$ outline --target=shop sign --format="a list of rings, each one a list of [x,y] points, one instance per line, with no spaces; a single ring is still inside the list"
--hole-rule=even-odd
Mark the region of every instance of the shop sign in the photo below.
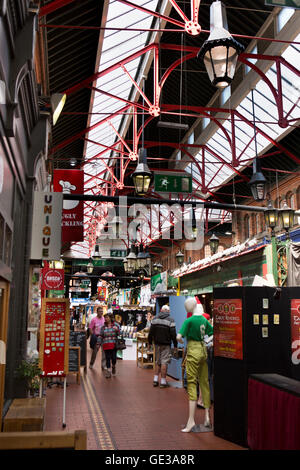
[[[34,192],[33,213],[31,248],[30,258],[37,260],[56,260],[60,259],[61,253],[61,231],[62,209],[62,194],[47,192]]]
[[[42,284],[41,288],[45,290],[64,290],[64,270],[62,269],[54,269],[44,268],[42,271]]]
[[[83,201],[75,200],[64,200],[63,203],[62,226],[62,242],[83,241],[83,230],[84,226],[83,221]],[[61,192],[64,194],[84,194],[84,172],[81,170],[53,170],[53,187],[55,192]]]
[[[242,319],[242,299],[214,299],[214,356],[243,360]]]
[[[296,365],[300,364],[300,299],[291,299],[291,333],[292,363]]]

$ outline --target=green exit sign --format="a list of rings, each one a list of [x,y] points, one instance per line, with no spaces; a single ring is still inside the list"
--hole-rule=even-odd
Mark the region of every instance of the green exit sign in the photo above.
[[[160,174],[156,173],[154,176],[154,187],[156,192],[179,193],[185,192],[189,193],[192,192],[192,178],[187,175],[176,175]]]
[[[300,8],[300,0],[265,0],[265,5],[282,7],[299,8]]]

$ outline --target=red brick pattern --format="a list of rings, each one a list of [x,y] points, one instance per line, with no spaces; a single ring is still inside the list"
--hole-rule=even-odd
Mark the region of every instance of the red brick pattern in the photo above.
[[[117,375],[107,380],[101,370],[100,357],[97,357],[93,370],[88,368],[86,374],[82,371],[80,385],[77,385],[75,375],[69,375],[67,380],[66,403],[66,430],[87,429],[87,446],[88,450],[203,450],[241,450],[239,446],[216,437],[213,432],[199,433],[182,433],[180,429],[185,426],[188,416],[188,399],[185,389],[171,387],[166,389],[154,388],[152,384],[153,378],[153,370],[136,367],[135,361],[117,361]],[[46,390],[46,411],[45,430],[62,430],[63,396],[63,389],[56,386]],[[204,410],[196,409],[196,423],[204,422]],[[175,382],[169,376],[168,381]]]

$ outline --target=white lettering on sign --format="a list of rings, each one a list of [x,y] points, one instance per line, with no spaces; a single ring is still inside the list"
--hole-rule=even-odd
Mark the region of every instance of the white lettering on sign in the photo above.
[[[292,354],[292,363],[295,365],[299,365],[300,363],[300,340],[294,340],[292,344],[292,349],[295,350]]]

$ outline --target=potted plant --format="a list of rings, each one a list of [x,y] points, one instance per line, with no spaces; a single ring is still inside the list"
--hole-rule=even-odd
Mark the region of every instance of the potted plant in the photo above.
[[[29,359],[22,360],[17,369],[16,370],[16,377],[24,382],[28,395],[32,397],[36,396],[38,394],[39,388],[40,375],[42,371],[39,366],[39,362],[38,358],[27,358]]]

